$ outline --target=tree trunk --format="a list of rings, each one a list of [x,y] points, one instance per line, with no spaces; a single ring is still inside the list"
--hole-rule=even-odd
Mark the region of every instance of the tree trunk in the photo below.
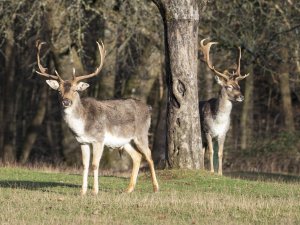
[[[199,18],[197,0],[158,1],[160,0],[154,0],[160,11],[164,22],[165,36],[166,69],[168,92],[167,117],[167,129],[168,163],[171,168],[204,168],[204,157],[200,156],[201,147],[202,145],[201,140],[198,101],[197,71],[198,27]]]
[[[205,77],[205,98],[206,100],[210,99],[214,97],[213,92],[213,86],[214,80],[212,75],[210,71],[207,67],[206,65],[204,69]]]
[[[15,100],[14,86],[15,74],[15,66],[14,43],[14,31],[9,28],[6,32],[7,37],[6,41],[5,54],[6,58],[5,65],[5,75],[4,98],[4,107],[3,105],[4,115],[3,117],[4,121],[4,133],[3,148],[2,157],[3,163],[7,164],[10,163],[14,163],[16,159],[16,152],[14,144],[15,140],[14,140],[16,124],[15,123],[15,106],[14,108]]]
[[[157,79],[161,72],[161,55],[157,48],[153,48],[152,45],[144,46],[143,55],[139,56],[141,57],[141,61],[134,72],[128,79],[124,88],[124,93],[123,97],[127,97],[136,98],[146,103],[154,83]]]
[[[163,94],[161,101],[160,99],[159,108],[159,113],[155,130],[154,137],[154,141],[152,150],[153,152],[152,154],[154,162],[157,168],[163,169],[166,165],[166,148],[167,144],[166,142],[167,136],[166,138],[167,124],[166,118],[167,116],[167,100],[166,91],[164,91]]]
[[[123,93],[124,83],[125,80],[124,69],[123,70],[125,58],[122,54],[122,50],[127,43],[128,43],[129,39],[125,40],[124,41],[125,38],[122,26],[118,27],[116,32],[117,38],[116,42],[117,54],[115,65],[115,72],[114,97],[117,98],[121,98]]]
[[[241,130],[241,149],[243,150],[247,148],[249,142],[250,144],[251,142],[252,133],[253,113],[253,66],[252,64],[248,67],[247,71],[251,74],[247,78],[245,82],[245,91],[244,95],[245,99],[243,103],[243,107],[242,111],[240,128]]]
[[[39,103],[36,114],[33,119],[31,124],[26,133],[26,137],[23,145],[21,154],[19,162],[22,164],[26,163],[30,155],[33,146],[35,142],[40,128],[45,116],[47,99],[47,88],[45,84],[41,92],[42,92],[41,97],[39,101]]]
[[[293,110],[292,106],[290,89],[289,78],[289,67],[287,63],[288,61],[288,53],[287,49],[282,49],[281,52],[282,62],[279,69],[280,90],[281,92],[282,108],[284,117],[284,121],[285,129],[290,132],[296,131],[295,130],[294,119],[293,114]]]

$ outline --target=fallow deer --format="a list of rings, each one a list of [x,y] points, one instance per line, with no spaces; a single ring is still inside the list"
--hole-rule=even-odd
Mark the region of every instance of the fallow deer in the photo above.
[[[103,43],[97,43],[100,54],[101,63],[93,73],[87,75],[75,76],[75,69],[73,69],[73,75],[71,80],[63,80],[56,70],[54,75],[48,74],[47,69],[42,66],[40,60],[40,49],[44,42],[37,44],[37,61],[39,69],[38,74],[48,78],[47,83],[51,88],[58,91],[64,119],[77,140],[81,145],[83,168],[83,182],[81,192],[82,195],[86,194],[88,186],[88,177],[90,157],[90,151],[93,151],[92,169],[94,175],[93,194],[97,194],[99,189],[98,186],[98,169],[104,146],[115,147],[124,149],[131,157],[133,162],[133,167],[127,192],[132,192],[135,187],[142,156],[144,156],[149,165],[150,169],[154,192],[157,192],[159,188],[151,155],[151,151],[148,146],[148,132],[150,125],[151,117],[150,112],[151,108],[145,104],[137,100],[130,99],[124,100],[111,100],[99,101],[93,98],[80,98],[79,92],[88,88],[89,84],[79,81],[96,76],[101,71],[104,61],[106,53]]]
[[[241,76],[240,72],[241,48],[239,46],[239,56],[237,62],[237,69],[230,74],[227,70],[223,73],[217,71],[210,61],[209,53],[212,45],[217,44],[217,42],[208,42],[205,46],[203,42],[207,39],[203,39],[200,44],[201,44],[200,50],[202,51],[204,57],[204,61],[210,69],[216,74],[215,78],[218,84],[221,85],[221,89],[217,98],[213,98],[207,101],[200,101],[199,105],[200,115],[203,146],[204,150],[208,148],[209,153],[210,171],[214,173],[213,157],[214,153],[213,146],[213,140],[216,140],[218,143],[218,160],[219,164],[218,169],[218,174],[222,176],[222,164],[224,143],[226,135],[230,125],[230,116],[232,108],[232,102],[242,102],[244,98],[241,92],[238,82],[246,77],[250,74],[242,75]]]

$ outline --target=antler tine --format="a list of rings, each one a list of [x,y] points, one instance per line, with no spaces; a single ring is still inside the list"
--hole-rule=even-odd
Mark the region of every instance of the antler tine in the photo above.
[[[236,74],[240,76],[240,67],[241,53],[241,47],[238,47],[239,51],[239,55],[237,65]]]
[[[76,71],[74,67],[73,68],[73,75],[72,73],[73,80],[76,79],[76,74],[75,76]]]
[[[62,79],[57,72],[58,71],[55,71],[56,75],[51,75],[46,72],[47,70],[47,68],[46,68],[41,65],[40,58],[39,53],[40,55],[40,50],[43,44],[46,44],[46,42],[41,42],[38,40],[36,44],[37,50],[38,48],[37,55],[37,59],[38,65],[40,72],[38,71],[35,72],[39,74],[40,75],[45,76],[45,77],[54,79],[62,81]]]
[[[251,74],[249,73],[247,74],[246,74],[242,76],[242,75],[237,77],[235,80],[238,81],[242,80],[249,76]]]
[[[104,45],[102,41],[100,41],[101,43],[100,45],[99,42],[95,42],[97,43],[100,55],[101,61],[100,65],[96,69],[93,73],[87,75],[83,75],[78,77],[76,77],[73,79],[77,81],[77,82],[81,80],[90,78],[97,75],[101,70],[103,66],[105,57],[106,55],[106,51]]]
[[[239,75],[234,79],[237,81],[245,79],[246,77],[250,75],[249,73],[244,75],[241,75],[240,73],[240,69],[241,53],[241,47],[238,47],[239,51],[239,55],[237,63],[236,75]]]
[[[212,66],[209,55],[210,49],[213,44],[218,44],[218,42],[209,42],[205,45],[204,46],[204,41],[208,39],[206,38],[202,40],[201,40],[200,44],[201,48],[200,48],[204,56],[204,60],[207,64],[209,68],[219,76],[223,77],[224,79],[229,80],[229,77],[225,74],[218,71],[213,67],[215,66]]]

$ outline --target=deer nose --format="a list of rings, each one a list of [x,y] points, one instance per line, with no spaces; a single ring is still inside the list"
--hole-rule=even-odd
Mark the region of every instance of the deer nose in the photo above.
[[[241,95],[235,100],[241,102],[244,100],[244,96],[242,95]]]
[[[62,101],[62,105],[65,107],[68,107],[72,105],[72,101],[70,99],[66,98],[65,97]]]

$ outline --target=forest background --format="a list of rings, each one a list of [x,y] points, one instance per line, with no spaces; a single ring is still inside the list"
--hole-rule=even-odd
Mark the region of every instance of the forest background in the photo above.
[[[152,1],[142,0],[123,1],[119,0],[56,0],[31,0],[11,1],[1,0],[0,6],[0,164],[18,163],[23,164],[47,163],[62,166],[81,165],[81,152],[78,144],[62,119],[57,93],[49,89],[44,80],[36,75],[36,40],[48,42],[43,52],[43,64],[52,71],[56,68],[65,80],[71,76],[73,66],[79,75],[93,71],[99,62],[96,41],[103,40],[108,53],[101,74],[89,81],[91,87],[81,96],[89,96],[101,99],[126,98],[136,98],[152,106],[152,124],[149,135],[153,157],[157,167],[163,168],[167,165],[166,158],[167,149],[166,140],[167,91],[164,48],[164,26],[159,10]],[[199,10],[198,40],[208,37],[220,43],[212,48],[212,59],[217,68],[227,68],[235,63],[237,55],[237,45],[242,47],[241,72],[251,74],[241,83],[241,89],[245,96],[245,102],[233,106],[231,127],[227,136],[224,153],[224,170],[238,170],[268,172],[300,173],[300,37],[300,3],[292,0],[282,1],[253,0],[245,1],[208,1]],[[214,81],[213,75],[200,60],[202,56],[199,50],[198,65],[198,91],[200,100],[216,97],[220,88]],[[130,166],[130,161],[127,155],[107,149],[101,163],[101,167],[119,170],[127,170]]]

